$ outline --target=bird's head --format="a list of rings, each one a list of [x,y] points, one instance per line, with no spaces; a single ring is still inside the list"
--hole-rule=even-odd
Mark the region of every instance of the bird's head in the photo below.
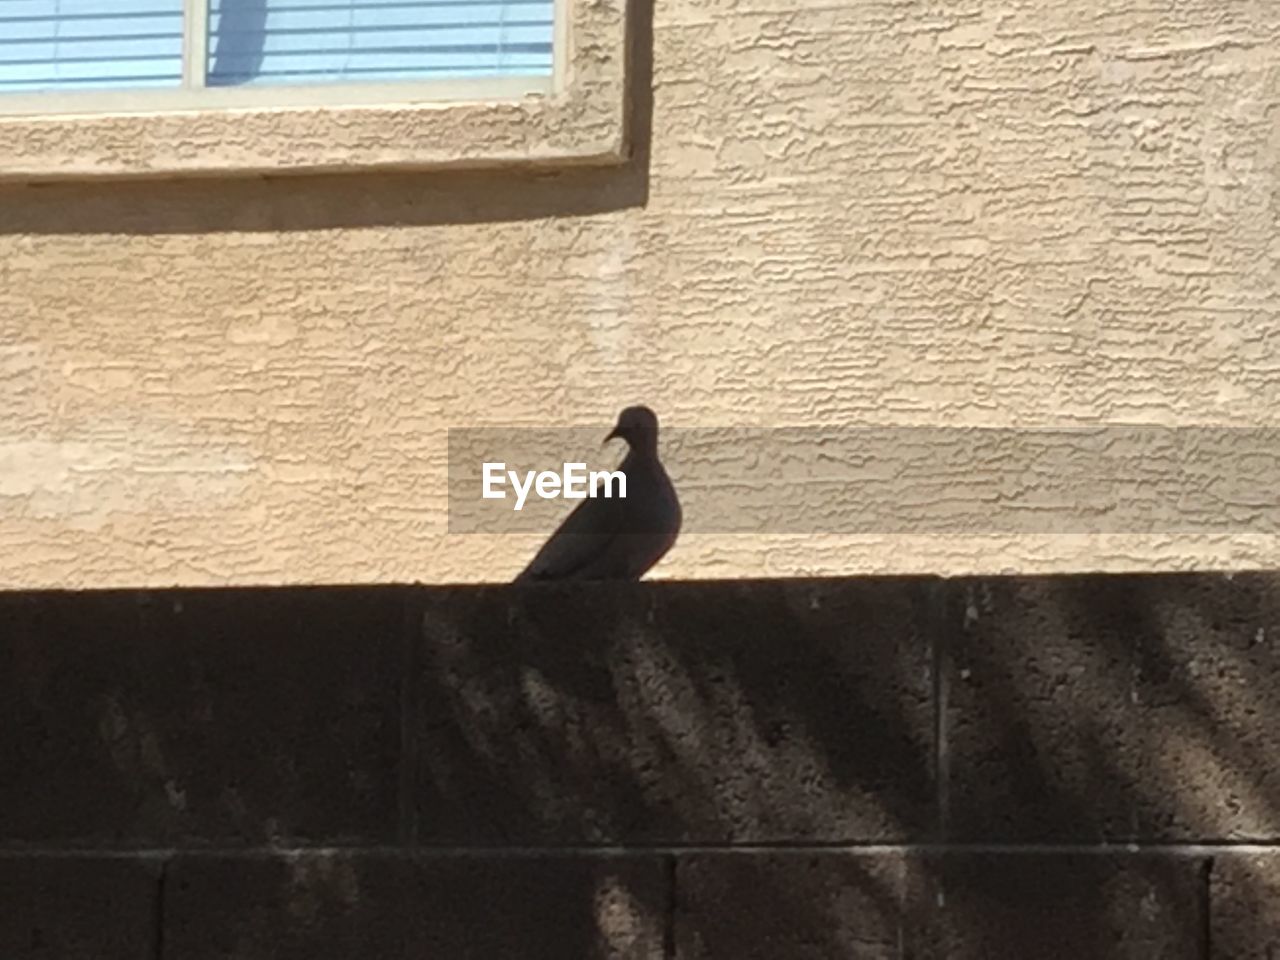
[[[645,406],[639,405],[626,408],[621,412],[613,429],[605,439],[605,443],[616,438],[624,439],[633,450],[656,451],[657,446],[658,420],[652,410]]]

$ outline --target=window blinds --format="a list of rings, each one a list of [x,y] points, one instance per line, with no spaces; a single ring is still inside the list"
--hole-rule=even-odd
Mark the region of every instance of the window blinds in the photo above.
[[[0,0],[0,94],[44,90],[177,86],[181,84],[183,40],[183,0]]]
[[[208,0],[207,52],[207,86],[325,83],[497,76],[546,76],[551,74],[555,0]],[[185,9],[185,0],[0,0],[0,94],[39,91],[179,87],[182,83]]]
[[[207,85],[300,84],[337,81],[356,82],[486,76],[547,75],[552,70],[553,0],[210,0],[210,28]]]

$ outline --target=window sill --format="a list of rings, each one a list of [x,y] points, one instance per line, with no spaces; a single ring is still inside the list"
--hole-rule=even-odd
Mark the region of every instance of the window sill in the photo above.
[[[626,44],[627,0],[567,0],[568,25],[562,32],[564,54],[551,94],[508,99],[193,109],[86,114],[0,116],[0,181],[28,183],[120,177],[153,178],[193,176],[278,175],[366,171],[527,166],[612,165],[627,158]]]

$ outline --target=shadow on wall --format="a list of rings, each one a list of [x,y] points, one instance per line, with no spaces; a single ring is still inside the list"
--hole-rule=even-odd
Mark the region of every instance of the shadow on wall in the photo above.
[[[1280,719],[1280,576],[1178,576],[942,579],[916,578],[427,588],[333,588],[0,596],[0,766],[17,774],[0,780],[0,844],[22,847],[180,850],[165,879],[166,943],[188,945],[173,956],[347,956],[374,937],[450,957],[814,960],[821,958],[1241,960],[1268,956],[1254,916],[1275,917],[1275,867],[1268,854],[1189,845],[1277,842],[1280,832],[1275,736]]]
[[[737,960],[848,957],[1208,958],[1213,857],[1176,845],[1275,841],[1280,831],[1273,732],[1280,717],[1279,658],[1269,637],[1280,628],[1280,585],[1274,577],[1205,575],[928,581],[918,579],[653,586],[618,594],[536,587],[514,595],[492,590],[429,592],[415,706],[414,836],[427,846],[462,836],[471,844],[673,846],[675,956]],[[1249,929],[1220,930],[1213,956],[1253,956]],[[1235,897],[1266,902],[1237,870]]]
[[[620,844],[762,844],[935,838],[931,665],[932,585],[920,580],[903,589],[883,590],[866,584],[756,582],[707,588],[692,584],[529,589],[512,594],[486,589],[432,592],[427,602],[416,703],[417,816],[413,832],[421,842]]]
[[[0,234],[208,234],[222,232],[278,232],[371,227],[493,223],[592,215],[644,206],[648,202],[652,106],[653,0],[636,0],[630,4],[632,54],[629,63],[631,158],[621,166],[568,168],[546,171],[498,169],[493,170],[375,173],[147,180],[104,180],[95,182],[0,186]],[[254,4],[249,3],[245,15],[253,16]]]
[[[849,952],[850,948],[888,950],[897,942],[907,862],[896,856],[844,856],[821,849],[832,844],[937,840],[932,647],[940,593],[932,581],[546,586],[428,591],[411,697],[413,840],[421,845],[618,847],[636,855],[658,846],[671,866],[676,899],[646,887],[632,887],[627,898],[643,924],[665,930],[666,953],[615,952],[601,923],[587,923],[563,957],[814,957],[899,955]],[[808,845],[819,849],[758,857],[761,847]]]
[[[223,0],[220,10],[221,28],[213,48],[209,74],[217,78],[220,85],[229,85],[249,82],[259,74],[263,60],[266,35],[267,7],[266,0]]]

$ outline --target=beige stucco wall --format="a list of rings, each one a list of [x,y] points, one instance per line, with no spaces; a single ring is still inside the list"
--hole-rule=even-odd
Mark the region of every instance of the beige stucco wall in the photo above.
[[[534,541],[444,535],[445,428],[479,423],[608,424],[619,406],[643,399],[674,424],[927,423],[1280,422],[1280,7],[1269,0],[1191,0],[1134,6],[1129,0],[811,4],[670,0],[652,15],[653,105],[637,104],[640,159],[627,167],[537,174],[491,172],[10,187],[0,190],[0,585],[14,586],[501,580],[524,564]],[[725,576],[803,572],[1029,570],[1268,565],[1280,560],[1274,537],[1189,538],[685,538],[655,576]]]

